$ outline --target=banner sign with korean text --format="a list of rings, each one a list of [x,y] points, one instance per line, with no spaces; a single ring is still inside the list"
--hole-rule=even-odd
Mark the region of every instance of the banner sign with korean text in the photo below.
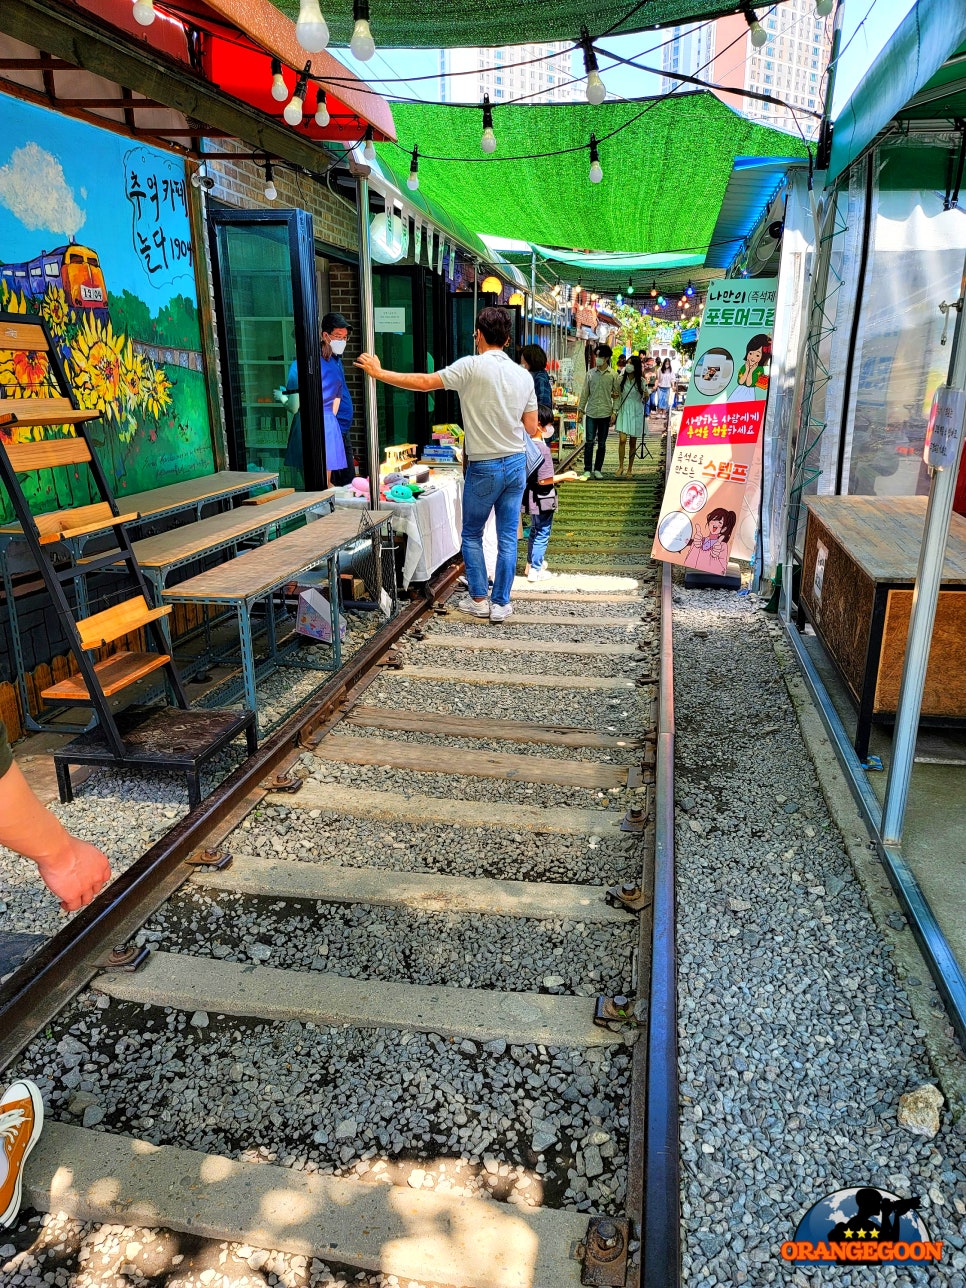
[[[697,341],[696,356],[667,481],[652,557],[707,573],[726,574],[730,558],[752,560],[756,548],[761,494],[762,434],[768,390],[778,279],[726,279],[711,284]]]

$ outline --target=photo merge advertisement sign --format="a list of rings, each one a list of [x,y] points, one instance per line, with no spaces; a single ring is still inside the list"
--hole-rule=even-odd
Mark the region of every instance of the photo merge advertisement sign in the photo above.
[[[710,285],[686,401],[670,467],[652,557],[707,573],[726,574],[729,559],[753,559],[757,537],[760,505],[762,433],[768,390],[778,279],[725,279]]]

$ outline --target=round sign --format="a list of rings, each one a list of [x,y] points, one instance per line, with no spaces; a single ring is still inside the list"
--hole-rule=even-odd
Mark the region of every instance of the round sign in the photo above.
[[[691,521],[686,514],[679,511],[668,513],[661,522],[658,531],[658,540],[663,547],[673,553],[678,553],[685,549],[692,538],[693,530]]]

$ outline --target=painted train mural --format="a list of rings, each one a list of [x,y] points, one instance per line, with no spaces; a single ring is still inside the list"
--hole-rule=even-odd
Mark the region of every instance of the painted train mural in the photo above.
[[[82,314],[89,313],[105,321],[109,318],[108,297],[99,257],[94,249],[73,242],[50,251],[45,251],[26,263],[0,264],[0,278],[11,295],[18,294],[38,307],[50,288],[62,293],[67,306]]]

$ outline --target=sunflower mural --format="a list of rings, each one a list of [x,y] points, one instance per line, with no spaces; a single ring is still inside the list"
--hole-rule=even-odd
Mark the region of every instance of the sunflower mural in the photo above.
[[[79,405],[96,413],[86,430],[118,496],[208,474],[215,469],[199,318],[187,176],[183,159],[42,107],[5,97],[0,152],[0,210],[0,311],[44,319]],[[0,352],[0,391],[8,397],[37,398],[56,391],[46,355],[25,350]],[[88,470],[67,467],[22,478],[31,505],[37,512],[88,502]],[[12,429],[11,436],[72,435],[72,428]],[[0,522],[13,514],[0,487]]]

